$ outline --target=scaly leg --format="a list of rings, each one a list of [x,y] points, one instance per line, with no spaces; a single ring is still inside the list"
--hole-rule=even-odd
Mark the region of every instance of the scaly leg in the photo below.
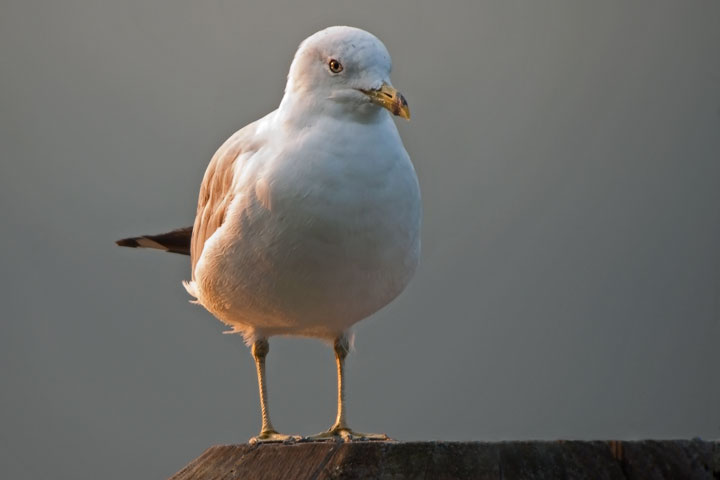
[[[344,334],[335,340],[334,346],[337,368],[338,394],[338,411],[335,423],[326,431],[306,438],[309,440],[332,440],[343,439],[344,441],[359,440],[379,440],[384,441],[389,439],[387,435],[383,434],[362,433],[353,431],[347,424],[345,410],[344,362],[349,350],[349,340]]]
[[[252,354],[255,360],[257,372],[262,416],[262,423],[261,430],[259,435],[250,439],[251,444],[257,443],[280,442],[292,442],[301,438],[298,436],[287,435],[278,433],[274,428],[270,420],[269,408],[267,391],[265,379],[265,360],[266,356],[269,351],[269,344],[267,340],[263,338],[254,342],[252,346]]]

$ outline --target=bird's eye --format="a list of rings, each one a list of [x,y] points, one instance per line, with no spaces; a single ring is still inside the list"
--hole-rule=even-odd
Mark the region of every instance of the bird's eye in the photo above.
[[[336,73],[340,73],[343,69],[343,67],[341,63],[335,59],[330,59],[328,65],[329,68],[331,72]]]

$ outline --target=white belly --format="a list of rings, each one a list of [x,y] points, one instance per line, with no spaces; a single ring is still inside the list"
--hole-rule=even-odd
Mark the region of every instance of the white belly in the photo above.
[[[265,173],[272,181],[253,181],[234,202],[223,225],[206,244],[195,272],[195,287],[199,301],[218,318],[243,333],[246,339],[281,334],[332,338],[386,305],[404,289],[414,272],[419,258],[421,206],[416,176],[409,160],[403,150],[404,157],[383,159],[340,171],[312,166],[295,170],[292,174],[274,180],[272,171]],[[330,171],[325,177],[319,172]]]

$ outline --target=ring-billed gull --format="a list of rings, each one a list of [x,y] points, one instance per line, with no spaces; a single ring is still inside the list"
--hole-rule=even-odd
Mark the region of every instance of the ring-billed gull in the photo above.
[[[162,235],[138,237],[119,241],[122,246],[158,248],[191,255],[191,280],[183,284],[196,301],[242,336],[252,350],[257,369],[262,417],[261,433],[251,441],[284,441],[295,437],[277,433],[270,420],[265,375],[265,359],[269,349],[268,338],[276,334],[316,337],[334,345],[338,375],[338,413],[330,430],[308,438],[387,439],[385,435],[356,433],[346,424],[344,362],[349,349],[350,327],[392,301],[405,288],[415,271],[420,251],[421,202],[416,174],[390,113],[409,119],[408,102],[390,83],[391,59],[385,45],[373,35],[357,28],[338,26],[319,31],[301,43],[291,65],[284,95],[278,109],[236,132],[221,146],[212,159],[202,181],[194,226]]]

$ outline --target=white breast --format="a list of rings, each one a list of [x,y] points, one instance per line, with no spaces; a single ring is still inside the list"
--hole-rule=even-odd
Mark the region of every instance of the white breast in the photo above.
[[[353,135],[345,135],[342,122],[332,121],[312,129],[312,136],[300,134],[290,142],[285,137],[281,148],[271,143],[258,151],[238,177],[237,192],[224,224],[206,244],[196,268],[196,288],[200,302],[220,319],[248,337],[261,335],[290,334],[331,338],[383,307],[403,291],[413,274],[419,257],[421,208],[417,178],[394,125],[388,116],[387,122],[353,127]]]

